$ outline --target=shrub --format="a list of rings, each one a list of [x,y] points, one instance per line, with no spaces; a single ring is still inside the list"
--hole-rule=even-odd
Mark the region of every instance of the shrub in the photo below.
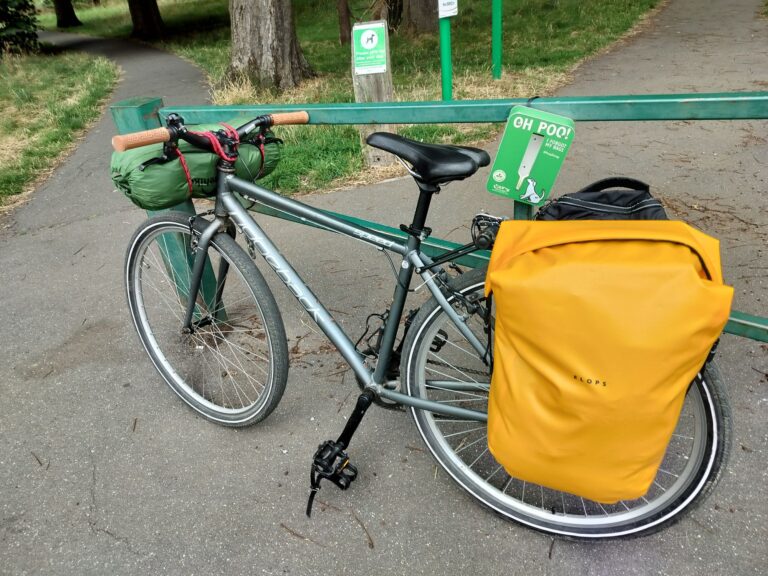
[[[0,4],[0,54],[9,53],[35,52],[38,48],[37,32],[37,22],[35,6],[33,0],[3,0]]]

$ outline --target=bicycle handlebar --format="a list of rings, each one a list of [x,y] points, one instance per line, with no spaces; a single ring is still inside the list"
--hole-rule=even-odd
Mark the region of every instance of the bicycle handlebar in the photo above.
[[[167,142],[174,138],[180,137],[187,140],[188,138],[182,125],[181,129],[172,127],[168,128],[164,127],[122,135],[117,135],[112,138],[112,145],[115,151],[122,152],[139,147],[159,143]],[[308,124],[309,116],[305,110],[296,112],[278,113],[260,116],[236,129],[240,138],[249,133],[257,127],[263,127],[267,128],[274,125],[291,125]],[[204,141],[194,140],[191,144],[207,148]]]

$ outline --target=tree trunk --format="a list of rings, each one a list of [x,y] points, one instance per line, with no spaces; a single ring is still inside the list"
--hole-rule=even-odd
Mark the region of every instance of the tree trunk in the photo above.
[[[247,77],[256,86],[263,88],[276,88],[283,90],[296,86],[305,78],[313,76],[312,71],[303,55],[296,36],[290,0],[230,0],[230,11],[232,40],[231,45],[231,60],[228,72],[229,77]]]
[[[393,32],[397,29],[401,22],[403,13],[403,0],[375,0],[371,10],[372,15],[370,20],[387,20],[389,32]]]
[[[341,45],[346,45],[351,43],[351,13],[348,0],[337,0],[337,8],[339,20],[339,40]]]
[[[56,23],[57,28],[68,28],[81,26],[82,22],[77,17],[72,4],[72,0],[54,0],[54,7],[56,16],[57,24]]]
[[[137,38],[147,40],[152,40],[162,38],[164,31],[164,24],[157,5],[157,0],[128,0],[129,9],[133,26],[131,36]]]
[[[415,35],[434,32],[438,30],[438,3],[434,0],[403,0],[403,24],[406,34]]]

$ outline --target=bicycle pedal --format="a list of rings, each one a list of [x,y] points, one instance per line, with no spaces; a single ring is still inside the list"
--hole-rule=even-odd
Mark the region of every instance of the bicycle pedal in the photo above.
[[[340,443],[329,440],[319,446],[313,458],[312,470],[312,474],[318,478],[317,482],[322,479],[326,479],[331,481],[342,489],[347,489],[351,483],[357,476],[357,468],[351,464],[347,454]]]
[[[357,478],[358,472],[357,468],[351,464],[348,456],[341,443],[328,440],[319,446],[314,455],[310,473],[311,487],[306,510],[306,514],[309,518],[316,493],[320,488],[320,482],[325,479],[330,481],[342,490],[348,489],[353,481]]]

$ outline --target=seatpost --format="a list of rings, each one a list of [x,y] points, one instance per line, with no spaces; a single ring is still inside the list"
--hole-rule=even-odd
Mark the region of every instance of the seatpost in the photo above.
[[[431,202],[432,196],[440,191],[439,187],[435,185],[423,183],[416,180],[420,193],[416,209],[415,210],[412,224],[409,228],[401,224],[401,230],[419,238],[422,240],[431,234],[431,229],[425,226],[427,216]]]

